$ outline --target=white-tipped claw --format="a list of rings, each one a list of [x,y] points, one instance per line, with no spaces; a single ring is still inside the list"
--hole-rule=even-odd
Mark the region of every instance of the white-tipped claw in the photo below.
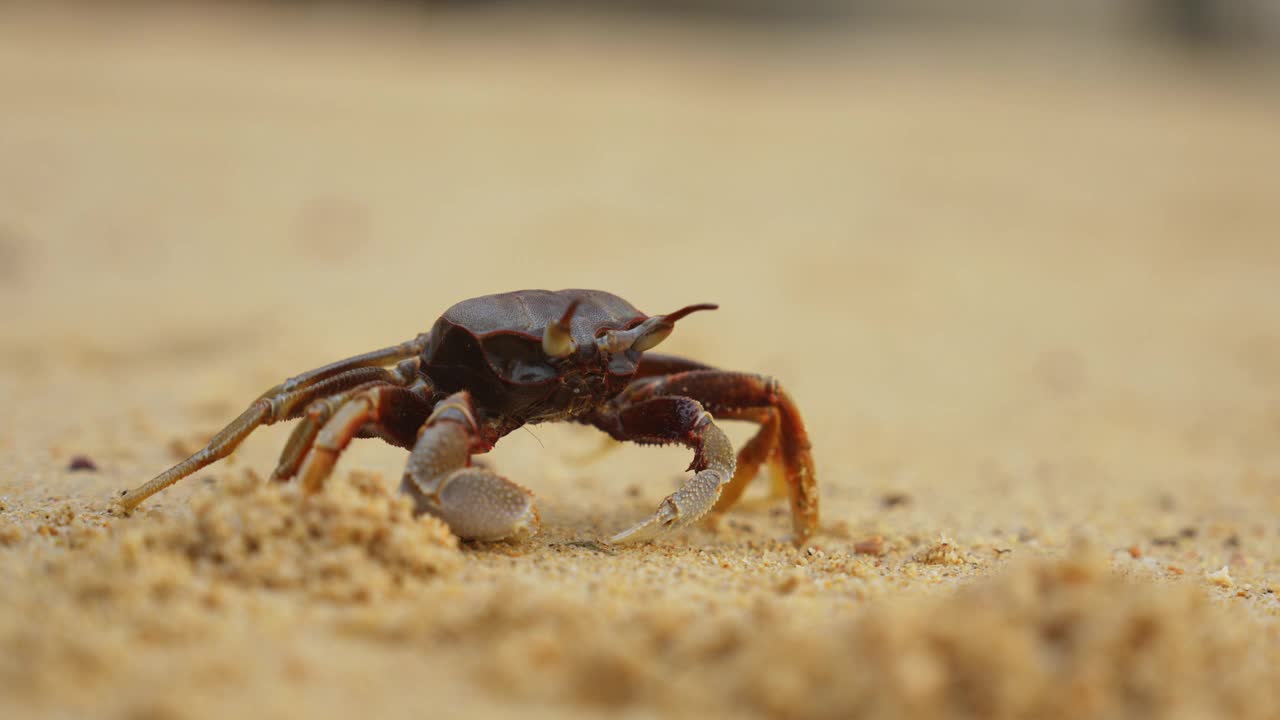
[[[489,471],[476,468],[466,468],[447,475],[433,493],[427,494],[408,476],[401,486],[416,499],[420,511],[430,513],[444,520],[455,534],[464,539],[491,541],[525,538],[536,534],[541,527],[533,495],[530,491]]]
[[[536,510],[536,506],[531,502],[527,508],[515,522],[513,523],[511,533],[506,539],[513,540],[522,540],[537,535],[541,528],[540,523],[540,519]]]
[[[615,544],[646,542],[655,539],[670,529],[670,525],[678,518],[678,511],[674,510],[668,498],[651,517],[640,523],[611,537],[608,542]]]
[[[692,524],[711,510],[719,496],[727,475],[716,469],[708,469],[700,472],[674,493],[663,500],[654,514],[644,521],[613,536],[609,541],[616,544],[653,541],[671,531]]]

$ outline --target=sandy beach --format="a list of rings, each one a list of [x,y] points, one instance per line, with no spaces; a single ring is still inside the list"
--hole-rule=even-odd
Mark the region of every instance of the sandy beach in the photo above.
[[[444,17],[198,9],[103,14],[10,8],[0,19],[0,666],[2,718],[544,717],[1011,718],[1277,718],[1280,699],[1280,150],[1275,67],[1167,55],[1167,51],[928,37],[801,40],[749,32],[482,14]],[[307,368],[414,337],[458,299],[527,287],[609,289],[654,314],[705,301],[721,308],[684,319],[662,350],[779,378],[801,406],[812,438],[822,502],[820,533],[796,548],[787,509],[759,478],[741,507],[646,547],[612,547],[601,540],[646,516],[688,476],[683,448],[603,447],[604,435],[583,426],[539,425],[508,435],[485,461],[537,493],[543,532],[524,543],[463,543],[396,494],[407,453],[374,440],[356,441],[319,497],[265,483],[291,427],[261,428],[234,455],[157,496],[128,518],[107,513],[113,498],[193,452],[265,389]],[[751,437],[750,425],[725,423],[735,443]]]

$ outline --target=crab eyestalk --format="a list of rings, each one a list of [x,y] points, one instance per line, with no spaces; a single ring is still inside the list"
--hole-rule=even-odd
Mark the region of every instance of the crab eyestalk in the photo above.
[[[643,352],[655,347],[670,335],[676,322],[691,313],[702,310],[718,310],[718,304],[703,303],[684,307],[670,314],[651,317],[629,330],[609,330],[596,339],[597,346],[605,353],[620,353],[628,349]]]
[[[577,348],[570,331],[572,317],[580,303],[580,299],[574,299],[559,320],[548,325],[544,333],[542,344],[544,352],[551,357],[561,359],[572,355]]]

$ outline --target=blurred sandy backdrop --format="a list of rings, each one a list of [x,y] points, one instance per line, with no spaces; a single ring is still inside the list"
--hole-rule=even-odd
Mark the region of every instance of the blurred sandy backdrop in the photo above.
[[[176,10],[5,9],[0,16],[0,299],[0,514],[21,531],[0,548],[10,598],[41,554],[72,552],[37,531],[64,504],[96,524],[110,494],[145,480],[174,461],[172,445],[215,430],[264,388],[310,366],[414,336],[456,299],[524,287],[600,287],[655,313],[706,300],[723,309],[685,321],[664,349],[782,378],[806,412],[815,448],[826,530],[814,549],[868,563],[870,576],[815,569],[779,602],[813,622],[855,618],[870,596],[889,601],[996,572],[1011,559],[1060,555],[1083,537],[1119,567],[1248,609],[1259,631],[1253,649],[1274,652],[1280,553],[1280,223],[1280,97],[1275,60],[1032,33],[773,31],[766,26],[681,25],[647,16],[574,17],[499,10],[439,15],[392,7],[357,16],[331,7],[188,7]],[[540,427],[508,437],[493,455],[498,468],[538,492],[547,533],[527,548],[464,548],[461,571],[430,586],[456,603],[494,602],[494,587],[535,588],[606,608],[600,628],[640,606],[724,612],[791,581],[786,518],[760,509],[649,549],[613,556],[563,544],[611,532],[646,513],[679,481],[683,451],[624,448],[595,463],[575,460],[599,441],[584,428]],[[496,639],[448,650],[357,642],[340,654],[288,624],[276,649],[262,651],[253,638],[219,644],[226,666],[259,652],[246,691],[163,705],[169,714],[279,709],[253,690],[323,715],[350,708],[414,709],[397,676],[468,711],[518,712],[533,699],[434,671],[494,651]],[[150,671],[138,661],[91,670],[77,686],[111,712],[143,712]],[[288,430],[270,427],[206,477],[269,470]],[[404,453],[365,442],[343,464],[397,481]],[[16,697],[14,712],[66,713],[76,704],[63,692]],[[910,570],[941,535],[963,550],[965,563]],[[179,515],[198,480],[160,495],[151,506]],[[377,678],[368,696],[341,690],[355,665]],[[531,695],[553,715],[581,705],[581,697]],[[60,640],[36,633],[19,646],[34,657],[61,657],[39,649]],[[603,602],[591,579],[604,575],[628,590]],[[884,557],[855,556],[854,543],[880,535]],[[74,454],[90,455],[99,473],[66,472]],[[639,715],[664,706],[650,697],[624,697]],[[290,652],[321,668],[293,679]],[[242,629],[262,620],[249,610],[226,621]],[[1232,586],[1204,578],[1227,564]],[[58,671],[33,659],[27,670],[45,677]]]

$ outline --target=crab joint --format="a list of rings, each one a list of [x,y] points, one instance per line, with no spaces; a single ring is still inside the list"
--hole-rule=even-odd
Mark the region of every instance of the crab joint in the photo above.
[[[596,339],[596,343],[600,350],[607,353],[619,353],[628,349],[643,352],[655,347],[670,335],[676,322],[692,312],[719,309],[717,304],[703,303],[685,307],[670,314],[651,317],[629,330],[609,330]]]
[[[574,353],[576,349],[576,344],[573,339],[570,330],[572,317],[581,300],[575,299],[570,304],[561,318],[557,321],[548,325],[544,333],[542,344],[544,352],[549,356],[555,358],[564,358]]]

